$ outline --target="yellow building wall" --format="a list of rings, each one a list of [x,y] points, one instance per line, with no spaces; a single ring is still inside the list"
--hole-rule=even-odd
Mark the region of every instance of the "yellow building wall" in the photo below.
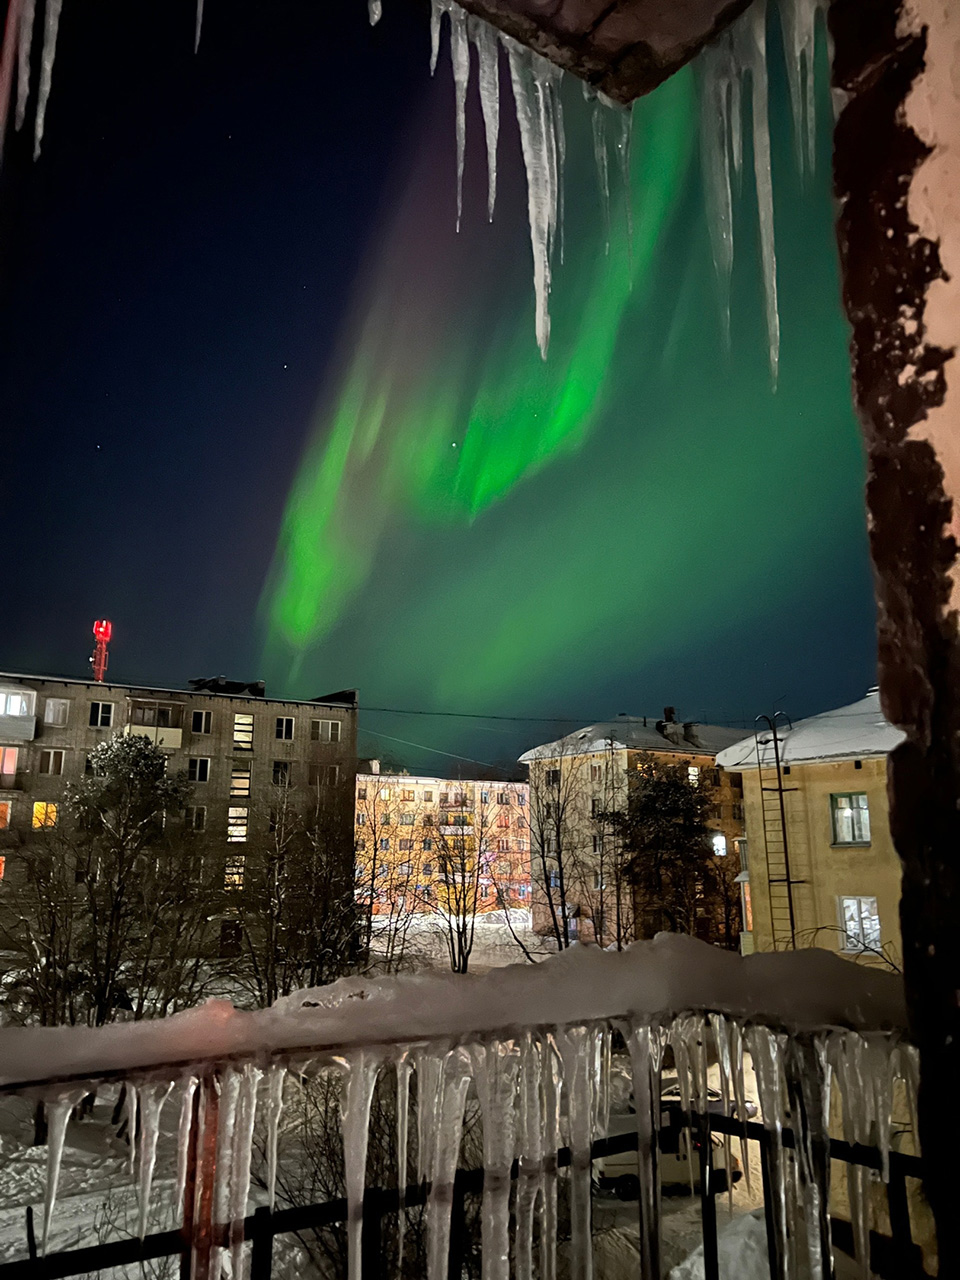
[[[807,882],[794,887],[794,908],[797,946],[816,946],[846,954],[865,963],[883,964],[882,956],[845,949],[839,903],[842,896],[874,897],[877,901],[882,949],[899,966],[902,956],[899,924],[900,864],[890,835],[886,780],[886,757],[862,758],[858,767],[854,759],[791,765],[783,778],[787,837],[791,878]],[[760,787],[756,769],[742,772],[753,922],[752,938],[744,949],[767,951],[775,949],[766,864]],[[870,820],[869,844],[847,845],[834,842],[831,796],[852,793],[866,794]]]

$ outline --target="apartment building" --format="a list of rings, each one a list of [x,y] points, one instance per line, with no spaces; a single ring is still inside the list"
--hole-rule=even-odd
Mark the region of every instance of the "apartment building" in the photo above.
[[[13,874],[17,850],[28,856],[31,839],[61,822],[65,785],[89,772],[89,753],[112,734],[143,734],[169,755],[169,770],[186,772],[193,789],[185,821],[212,840],[222,839],[229,872],[242,876],[243,846],[269,828],[271,787],[284,784],[303,793],[319,787],[318,796],[352,795],[356,768],[357,696],[353,690],[302,701],[266,698],[263,683],[247,684],[217,678],[191,681],[189,690],[142,687],[67,678],[0,673],[0,854],[5,854],[7,875]],[[352,850],[352,804],[341,805],[345,849]]]
[[[399,913],[473,912],[485,914],[504,909],[529,909],[531,897],[529,866],[529,790],[526,783],[459,780],[401,774],[385,774],[372,770],[357,773],[355,822],[358,869],[358,896],[376,917]]]
[[[712,788],[714,801],[709,820],[716,855],[737,854],[744,832],[740,773],[717,766],[716,754],[742,737],[742,731],[714,725],[678,721],[673,707],[666,707],[662,719],[619,715],[615,720],[591,725],[554,741],[530,749],[519,758],[529,768],[534,931],[546,937],[564,929],[567,938],[622,946],[642,934],[622,847],[604,815],[626,809],[631,783],[644,756],[675,764],[686,763],[691,780],[703,780]]]
[[[891,836],[887,792],[887,755],[904,739],[901,731],[888,724],[880,708],[878,691],[872,688],[862,700],[798,722],[778,725],[776,743],[770,728],[719,753],[718,764],[742,774],[747,840],[744,852],[745,932],[742,938],[743,950],[771,951],[807,945],[830,949],[870,964],[902,959],[899,920],[901,869]]]

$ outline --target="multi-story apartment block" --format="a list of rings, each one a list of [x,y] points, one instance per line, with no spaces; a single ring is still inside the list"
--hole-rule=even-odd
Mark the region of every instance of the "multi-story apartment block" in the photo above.
[[[555,741],[531,749],[519,758],[530,770],[531,867],[533,887],[533,927],[539,934],[622,945],[643,934],[643,923],[638,917],[624,853],[613,828],[603,815],[626,809],[631,782],[643,757],[650,755],[673,764],[686,763],[691,779],[706,782],[714,793],[710,820],[715,854],[737,854],[744,831],[740,774],[716,766],[716,753],[740,739],[743,731],[693,722],[677,722],[673,708],[667,707],[662,720],[620,715],[616,720],[588,726]]]
[[[222,840],[229,872],[242,876],[244,845],[269,827],[271,786],[318,789],[319,796],[352,795],[356,768],[357,698],[353,690],[305,701],[266,699],[263,686],[216,679],[191,681],[190,691],[91,682],[77,679],[0,673],[0,852],[7,852],[6,873],[13,876],[16,852],[28,856],[32,837],[61,822],[65,784],[83,778],[91,750],[113,734],[144,734],[170,756],[169,770],[186,772],[193,789],[185,821],[212,840]],[[341,804],[344,849],[352,853],[352,804]]]
[[[527,783],[448,779],[373,771],[357,773],[355,818],[359,900],[377,917],[398,913],[487,913],[508,908],[530,909],[531,889],[529,870],[529,795]]]
[[[873,689],[860,701],[798,722],[778,726],[776,744],[768,727],[719,753],[718,764],[742,774],[747,838],[743,852],[744,914],[743,950],[772,951],[807,945],[830,949],[871,964],[901,959],[899,916],[901,868],[890,833],[887,788],[887,756],[903,739],[903,733],[888,723],[880,710],[878,690]]]

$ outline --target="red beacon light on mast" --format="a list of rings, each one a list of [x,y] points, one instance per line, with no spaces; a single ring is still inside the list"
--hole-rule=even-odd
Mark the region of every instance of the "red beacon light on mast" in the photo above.
[[[93,668],[94,681],[103,683],[108,663],[108,646],[112,636],[112,622],[105,620],[96,620],[92,628],[95,641],[95,649],[90,661]]]

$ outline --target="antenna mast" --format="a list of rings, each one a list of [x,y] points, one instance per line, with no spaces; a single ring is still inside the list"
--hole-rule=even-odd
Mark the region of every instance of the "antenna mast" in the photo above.
[[[92,629],[95,640],[94,652],[90,659],[93,670],[94,680],[99,683],[103,683],[108,664],[108,646],[112,636],[112,623],[108,620],[104,619],[95,621]]]

